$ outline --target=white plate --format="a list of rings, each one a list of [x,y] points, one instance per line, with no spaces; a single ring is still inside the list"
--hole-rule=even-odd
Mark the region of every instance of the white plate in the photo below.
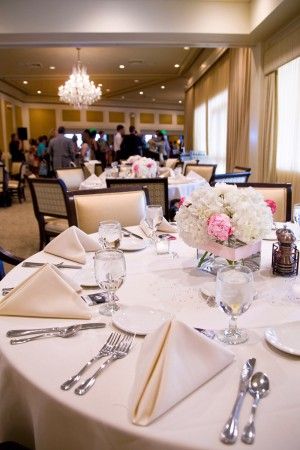
[[[273,230],[265,236],[264,235],[263,240],[265,240],[276,241],[277,239],[276,231],[274,230]]]
[[[143,306],[129,306],[127,307],[123,307],[115,313],[113,315],[112,320],[113,324],[122,330],[131,333],[139,335],[145,335],[152,332],[156,329],[166,321],[172,318],[172,314],[165,311]]]
[[[272,345],[282,351],[290,354],[300,356],[300,338],[299,340],[300,332],[300,321],[280,325],[275,327],[269,328],[265,331],[265,339]]]
[[[138,251],[143,249],[146,248],[147,244],[146,240],[144,238],[143,240],[135,238],[129,237],[125,237],[127,238],[123,238],[120,244],[119,249],[123,251]]]
[[[94,269],[92,268],[88,269],[90,270],[83,270],[76,280],[77,281],[78,281],[81,287],[84,288],[99,288],[99,286],[95,279],[94,273]]]

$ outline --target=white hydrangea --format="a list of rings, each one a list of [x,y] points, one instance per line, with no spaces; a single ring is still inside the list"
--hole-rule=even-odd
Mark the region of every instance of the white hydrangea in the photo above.
[[[179,234],[188,245],[195,247],[199,247],[210,239],[214,239],[207,234],[207,226],[209,218],[214,214],[226,214],[230,219],[234,232],[233,237],[247,244],[261,239],[270,232],[273,222],[271,210],[266,204],[262,195],[250,187],[246,188],[239,188],[235,185],[228,185],[224,183],[220,183],[213,187],[206,185],[201,187],[193,192],[189,201],[185,202],[179,210],[176,216]]]

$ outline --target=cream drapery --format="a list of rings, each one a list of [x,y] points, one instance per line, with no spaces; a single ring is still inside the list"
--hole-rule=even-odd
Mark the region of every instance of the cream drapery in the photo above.
[[[262,138],[262,172],[261,180],[265,182],[276,182],[276,157],[277,125],[277,77],[276,72],[273,72],[264,78],[264,102],[263,106],[264,110],[263,115]]]
[[[193,139],[194,117],[194,87],[192,86],[185,94],[185,112],[184,131],[184,135],[185,141],[184,142],[186,151],[194,150],[193,149]]]
[[[232,172],[235,165],[242,166],[248,166],[249,162],[249,125],[250,103],[251,67],[251,50],[248,48],[238,48],[236,49],[230,49],[229,54],[230,65],[229,74],[229,87],[228,110],[227,156],[227,171]]]

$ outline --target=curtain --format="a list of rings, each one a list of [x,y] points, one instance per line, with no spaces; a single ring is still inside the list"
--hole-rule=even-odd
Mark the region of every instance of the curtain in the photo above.
[[[194,100],[194,134],[193,144],[195,151],[203,152],[207,154],[211,161],[218,163],[218,172],[225,172],[226,152],[227,128],[227,105],[228,93],[229,71],[229,59],[227,51],[195,85]]]
[[[249,124],[250,102],[251,68],[251,50],[248,48],[241,48],[237,49],[230,49],[229,54],[230,63],[229,78],[228,120],[227,143],[227,171],[231,172],[235,165],[244,166],[248,166],[249,162]]]
[[[193,138],[194,116],[194,87],[191,87],[185,94],[185,106],[184,133],[184,137],[185,141],[184,142],[186,151],[189,151],[193,149]]]
[[[264,78],[264,93],[263,106],[264,110],[263,115],[262,138],[262,174],[261,178],[263,182],[276,182],[276,158],[277,136],[277,76],[276,72],[273,72]]]

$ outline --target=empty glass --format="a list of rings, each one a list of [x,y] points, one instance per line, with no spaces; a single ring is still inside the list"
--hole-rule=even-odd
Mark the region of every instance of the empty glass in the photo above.
[[[104,249],[99,251],[95,254],[94,261],[95,278],[100,288],[104,290],[107,294],[107,302],[101,305],[99,312],[101,315],[112,316],[113,312],[118,310],[119,306],[115,302],[119,300],[115,293],[121,286],[124,281],[126,273],[126,267],[125,260],[122,250]]]
[[[239,344],[247,341],[248,337],[246,330],[238,329],[237,324],[237,317],[249,309],[254,296],[254,284],[252,270],[245,266],[226,266],[219,269],[217,273],[216,286],[216,301],[223,311],[230,316],[229,328],[221,331],[217,333],[217,338],[221,341],[227,344]]]
[[[155,233],[157,229],[158,225],[159,226],[163,219],[163,211],[161,206],[159,205],[148,205],[146,208],[146,215],[145,219],[147,224],[151,230],[151,234],[150,236],[153,240],[155,237]]]
[[[121,224],[117,221],[111,220],[101,221],[99,225],[98,236],[99,242],[102,248],[117,249],[120,244],[122,236]]]

